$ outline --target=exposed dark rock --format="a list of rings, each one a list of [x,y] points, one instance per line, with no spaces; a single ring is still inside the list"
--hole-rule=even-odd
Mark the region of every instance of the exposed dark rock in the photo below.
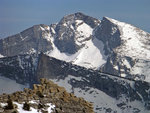
[[[30,111],[30,104],[27,102],[26,101],[23,105],[23,109],[27,111]]]
[[[29,84],[32,87],[33,84],[38,82],[37,81],[35,75],[36,70],[38,62],[38,55],[34,54],[33,55],[29,56],[31,55],[22,55],[11,57],[6,57],[2,59],[0,59],[0,73],[1,75],[11,79],[16,80],[17,83],[25,84]]]
[[[105,55],[110,55],[113,51],[113,49],[119,46],[120,44],[121,46],[121,40],[120,36],[121,34],[119,29],[118,26],[109,21],[107,18],[103,17],[103,20],[102,20],[100,25],[94,30],[94,33],[95,37],[103,42],[104,46]],[[113,33],[112,29],[115,28],[116,30],[113,34],[112,31]]]
[[[48,28],[49,26],[41,24],[42,25],[36,25],[16,35],[12,36],[9,37],[4,39],[0,39],[0,53],[5,56],[12,56],[22,54],[32,53],[45,52],[49,50],[52,50],[52,46],[51,42],[46,39],[46,34],[49,34],[50,32],[47,28],[46,30],[47,26]],[[44,28],[46,29],[44,30],[42,30],[41,27]]]
[[[15,108],[11,99],[8,99],[7,104],[8,105],[4,108],[7,110],[10,110]]]

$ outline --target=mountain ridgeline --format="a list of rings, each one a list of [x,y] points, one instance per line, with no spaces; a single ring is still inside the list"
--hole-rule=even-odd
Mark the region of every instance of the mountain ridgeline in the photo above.
[[[148,113],[150,109],[150,60],[150,34],[132,25],[106,17],[101,20],[91,17],[81,13],[76,13],[70,15],[64,16],[57,24],[45,25],[42,24],[36,25],[17,34],[0,40],[0,76],[8,78],[15,81],[19,84],[23,85],[26,87],[32,87],[33,83],[38,83],[40,78],[46,78],[51,80],[61,86],[65,87],[68,91],[93,103],[95,112],[106,112],[110,113],[113,112]],[[7,92],[7,88],[2,88],[1,93]]]

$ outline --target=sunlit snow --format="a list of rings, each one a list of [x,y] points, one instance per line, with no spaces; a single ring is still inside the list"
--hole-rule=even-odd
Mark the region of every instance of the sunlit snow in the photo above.
[[[117,20],[106,17],[104,18],[106,18],[113,23],[118,26],[121,32],[121,37],[122,43],[121,47],[116,48],[117,53],[125,56],[129,56],[134,58],[145,59],[149,60],[150,58],[150,45],[145,43],[150,42],[150,34],[148,38],[148,33],[145,32],[139,29],[138,28],[126,23],[118,21]]]

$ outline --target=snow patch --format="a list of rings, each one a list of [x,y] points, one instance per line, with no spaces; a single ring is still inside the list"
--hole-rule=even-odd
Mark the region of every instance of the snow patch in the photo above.
[[[44,28],[40,26],[40,28],[43,32],[44,31],[46,30]]]
[[[77,25],[80,25],[77,27],[77,31],[82,34],[82,35],[86,37],[90,37],[92,34],[93,29],[88,25],[81,20],[76,20]]]
[[[104,55],[103,47],[103,43],[97,39],[95,37],[95,39],[87,41],[85,47],[82,48],[77,52],[75,54],[61,53],[54,44],[55,43],[52,43],[53,49],[54,50],[49,51],[46,53],[47,55],[58,59],[63,60],[67,62],[72,62],[74,64],[88,68],[98,69],[98,68],[106,62],[107,56]],[[51,40],[54,41],[54,39]]]
[[[54,35],[56,33],[54,29],[51,27],[51,30]]]
[[[72,61],[77,55],[79,53],[73,54],[69,54],[60,52],[56,46],[55,46],[54,42],[54,38],[51,38],[53,50],[46,52],[47,55],[55,58],[58,59],[68,62]]]
[[[33,48],[32,47],[29,51],[29,52],[26,53],[28,54],[32,54],[36,53],[36,50]]]
[[[138,60],[138,61],[136,61],[135,65],[131,68],[131,74],[133,74],[133,75],[144,75],[145,76],[145,78],[143,78],[145,81],[150,82],[150,75],[149,74],[150,74],[150,61],[145,61],[145,60]],[[141,78],[142,79],[142,78]]]
[[[73,64],[79,65],[84,67],[89,68],[97,69],[106,62],[107,57],[104,54],[103,47],[104,47],[102,42],[95,38],[92,40],[94,41],[90,40],[86,42],[86,46],[80,50],[78,55],[73,61],[72,60]]]
[[[67,27],[67,24],[65,23],[64,22],[63,26]]]
[[[16,102],[12,102],[17,105],[18,108],[17,109],[18,112],[21,113],[42,113],[42,111],[34,108],[32,107],[31,106],[30,111],[27,111],[23,109],[23,104],[20,104]],[[45,104],[49,106],[47,110],[49,112],[47,113],[52,113],[54,108],[55,108],[55,105],[52,105],[51,103],[47,103],[49,104]]]
[[[71,24],[70,28],[74,30],[74,28]]]
[[[49,31],[50,29],[50,27],[48,26],[44,28]]]
[[[3,58],[4,56],[0,54],[0,58]]]

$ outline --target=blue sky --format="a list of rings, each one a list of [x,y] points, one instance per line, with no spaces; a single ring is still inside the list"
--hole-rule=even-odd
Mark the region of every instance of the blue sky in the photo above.
[[[66,15],[77,12],[81,12],[99,19],[102,19],[103,16],[111,17],[112,18],[132,24],[150,33],[150,0],[0,0],[0,38],[3,38],[7,36],[15,34],[24,30],[34,25],[39,24],[46,24],[50,25],[51,23],[55,23],[59,21],[64,15]]]

